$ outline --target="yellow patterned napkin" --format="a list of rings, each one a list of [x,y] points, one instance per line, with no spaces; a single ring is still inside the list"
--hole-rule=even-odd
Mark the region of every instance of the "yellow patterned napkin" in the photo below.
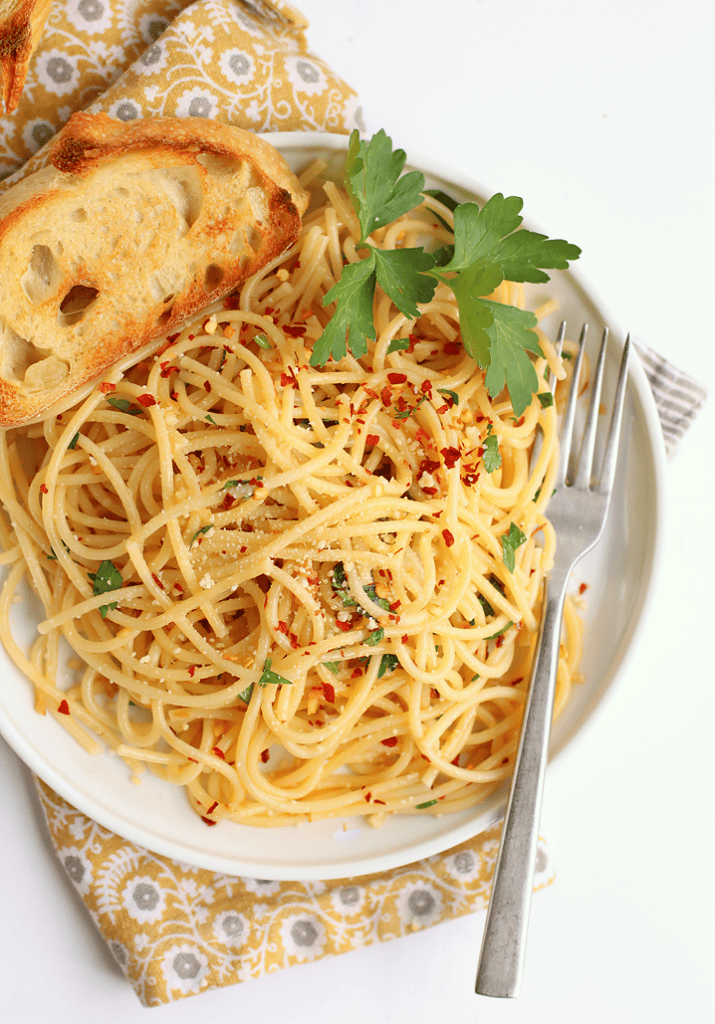
[[[37,157],[22,167],[78,109],[101,110],[123,121],[145,116],[205,116],[259,132],[298,130],[348,132],[361,124],[357,94],[308,49],[305,36],[306,20],[296,9],[281,0],[83,0],[55,0],[41,41],[33,56],[18,108],[11,116],[0,118],[0,176],[38,166]]]
[[[438,856],[387,873],[329,882],[280,882],[232,877],[172,861],[124,840],[83,815],[38,780],[38,790],[52,840],[61,863],[115,957],[145,1005],[158,1005],[214,987],[236,983],[281,968],[399,936],[486,907],[499,833],[497,828]],[[33,57],[19,106],[12,116],[0,119],[0,174],[8,175],[1,189],[43,163],[43,146],[76,109],[88,107],[127,121],[140,116],[206,116],[255,130],[325,130],[345,133],[362,125],[357,95],[307,48],[304,17],[282,0],[66,0],[53,6],[42,40]],[[549,884],[554,877],[542,842],[537,863],[536,889]]]
[[[187,865],[153,853],[119,837],[78,812],[39,780],[38,789],[52,839],[61,863],[117,961],[145,1006],[158,1005],[214,988],[245,981],[279,969],[407,935],[411,932],[481,909],[487,905],[500,832],[498,826],[444,853],[388,872],[329,881],[291,882],[235,877]],[[545,843],[539,840],[534,889],[544,888],[554,878]]]

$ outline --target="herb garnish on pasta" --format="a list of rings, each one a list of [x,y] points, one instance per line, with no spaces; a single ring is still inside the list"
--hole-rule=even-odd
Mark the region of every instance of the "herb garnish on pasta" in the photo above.
[[[537,322],[533,313],[487,299],[503,281],[543,283],[550,279],[545,269],[565,269],[582,251],[571,243],[520,228],[523,199],[495,194],[484,207],[468,202],[457,205],[454,214],[454,243],[433,254],[420,247],[384,251],[368,243],[371,233],[417,207],[425,188],[425,176],[417,170],[402,174],[406,158],[404,150],[393,150],[390,138],[381,130],[367,143],[354,131],[351,137],[345,174],[346,184],[361,226],[360,246],[368,252],[364,258],[345,267],[340,281],[325,296],[324,304],[337,303],[334,315],[314,348],[311,363],[320,366],[330,356],[339,361],[348,349],[358,358],[367,352],[367,339],[376,339],[372,308],[377,283],[405,316],[415,317],[419,304],[431,301],[439,280],[449,284],[455,295],[459,309],[462,337],[466,350],[487,373],[485,384],[492,398],[507,386],[515,416],[521,416],[537,389],[537,377],[528,352],[543,355],[534,328]]]

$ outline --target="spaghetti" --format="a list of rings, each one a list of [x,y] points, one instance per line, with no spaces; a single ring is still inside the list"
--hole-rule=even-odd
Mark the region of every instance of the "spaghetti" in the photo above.
[[[309,355],[331,312],[320,304],[348,261],[355,261],[359,227],[346,196],[315,167],[303,177],[314,196],[297,245],[246,283],[239,294],[207,310],[136,365],[122,364],[73,408],[0,436],[4,558],[10,570],[0,600],[0,637],[13,659],[35,685],[37,710],[51,713],[92,752],[110,746],[137,775],[146,765],[161,778],[184,787],[191,805],[210,824],[225,819],[263,827],[336,816],[368,815],[375,825],[388,813],[441,814],[476,804],[510,774],[538,626],[542,582],[553,558],[554,536],[545,512],[557,464],[556,407],[535,399],[517,423],[507,398],[489,399],[481,371],[461,346],[455,297],[444,283],[411,322],[378,290],[375,306],[376,339],[364,356],[312,368]],[[450,212],[428,196],[423,206],[372,236],[384,248],[449,242]],[[43,602],[45,616],[29,654],[14,640],[9,624],[13,596],[25,577]],[[567,698],[580,651],[580,622],[569,607],[558,674],[557,711]],[[550,368],[563,377],[560,361],[543,335],[544,357],[534,362],[543,394]],[[520,294],[506,283],[494,298],[514,302]],[[529,460],[538,433],[543,435],[538,458]],[[73,652],[64,667],[63,644]]]

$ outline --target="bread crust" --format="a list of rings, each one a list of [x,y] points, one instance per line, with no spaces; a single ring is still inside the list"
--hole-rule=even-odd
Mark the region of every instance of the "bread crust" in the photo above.
[[[0,72],[2,79],[2,99],[6,112],[10,113],[16,109],[23,90],[30,59],[41,37],[53,0],[16,0],[11,6],[11,10],[0,15]]]
[[[0,427],[14,426],[38,417],[78,388],[100,377],[115,362],[173,329],[191,315],[230,292],[290,246],[298,236],[308,197],[279,153],[253,133],[200,118],[158,118],[122,123],[102,114],[76,113],[51,143],[50,164],[14,185],[0,199]]]

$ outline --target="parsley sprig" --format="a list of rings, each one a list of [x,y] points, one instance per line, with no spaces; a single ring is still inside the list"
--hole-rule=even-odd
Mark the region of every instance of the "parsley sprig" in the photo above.
[[[578,246],[521,228],[522,199],[495,194],[483,207],[467,201],[454,208],[454,244],[433,255],[422,248],[382,250],[368,243],[371,233],[419,205],[426,183],[421,171],[403,172],[407,154],[402,150],[393,150],[391,140],[382,129],[367,143],[356,131],[351,134],[345,172],[347,188],[360,225],[359,249],[367,253],[360,261],[345,266],[340,280],[325,295],[323,305],[335,304],[333,315],[313,349],[311,365],[322,365],[330,357],[340,361],[349,350],[357,359],[367,354],[367,340],[376,338],[372,306],[377,283],[406,317],[417,317],[419,303],[429,302],[439,281],[446,282],[455,294],[460,314],[460,325],[465,349],[486,372],[486,387],[493,398],[507,387],[515,415],[523,414],[539,385],[529,353],[543,355],[534,328],[537,322],[532,313],[486,299],[503,281],[542,283],[550,280],[546,270],[564,269],[581,254]]]

